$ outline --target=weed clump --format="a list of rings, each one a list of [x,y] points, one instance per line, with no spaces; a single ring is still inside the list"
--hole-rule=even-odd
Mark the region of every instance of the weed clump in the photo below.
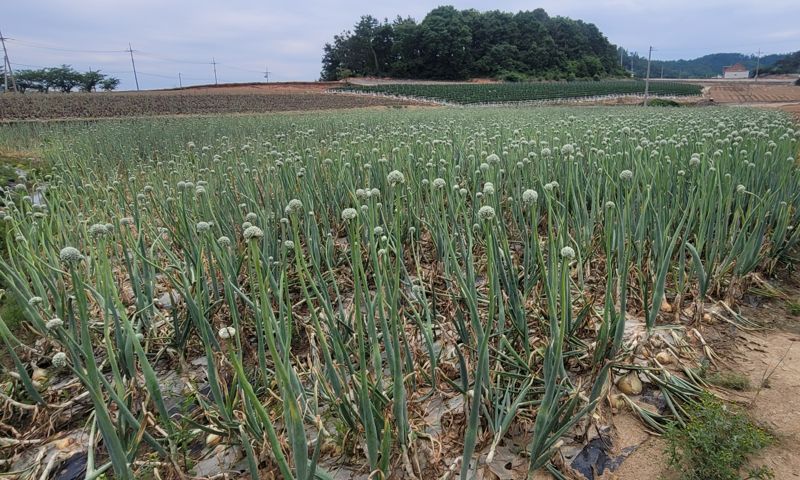
[[[649,101],[648,104],[649,106],[662,107],[681,107],[681,104],[673,100],[658,98],[656,98]]]
[[[732,411],[724,404],[710,395],[705,395],[700,401],[687,407],[689,420],[684,428],[675,422],[666,428],[667,453],[670,465],[681,471],[681,480],[740,480],[740,471],[747,461],[747,457],[768,445],[772,439],[768,433],[755,425],[745,414]],[[747,479],[769,479],[774,478],[770,470],[765,467],[747,470]]]
[[[710,383],[717,386],[732,390],[741,391],[745,391],[750,390],[751,386],[749,379],[745,375],[735,372],[724,371],[722,372],[715,372],[707,376],[706,380]]]

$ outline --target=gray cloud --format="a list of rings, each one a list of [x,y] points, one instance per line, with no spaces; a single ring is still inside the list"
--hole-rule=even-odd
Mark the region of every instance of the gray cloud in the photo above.
[[[6,2],[0,24],[4,34],[16,40],[9,42],[11,60],[20,68],[68,63],[79,69],[99,68],[122,79],[122,88],[134,88],[129,55],[122,51],[132,42],[143,88],[177,87],[179,71],[185,84],[213,82],[212,58],[216,59],[219,82],[261,81],[267,63],[273,81],[312,80],[318,78],[323,44],[338,33],[351,27],[362,13],[391,19],[399,15],[420,19],[439,3],[419,0],[374,2],[365,0],[330,2],[319,0],[294,1],[216,0],[173,1],[165,0],[46,0],[38,2]],[[800,12],[800,2],[785,0],[752,1],[724,0],[543,0],[535,4],[514,0],[499,4],[486,0],[447,1],[458,8],[495,9],[514,11],[543,7],[552,15],[563,15],[595,23],[613,43],[641,53],[653,44],[655,59],[691,58],[713,52],[787,52],[800,49],[800,29],[796,28]]]

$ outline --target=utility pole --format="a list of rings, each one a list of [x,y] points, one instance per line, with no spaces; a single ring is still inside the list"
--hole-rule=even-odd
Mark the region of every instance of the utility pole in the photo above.
[[[180,71],[178,75],[179,79],[179,87],[182,88],[182,79]]]
[[[8,88],[9,78],[10,76],[13,91],[17,91],[16,83],[13,74],[13,70],[9,59],[7,50],[5,42],[5,38],[0,30],[0,44],[1,42],[4,54],[4,92],[9,92]]]
[[[128,51],[130,54],[131,61],[137,90],[138,92],[140,89],[138,79],[133,53],[134,52],[130,43],[129,42],[129,47]]]
[[[661,66],[661,71],[660,78],[663,79],[664,77],[664,67],[663,62]]]
[[[645,88],[644,97],[644,101],[643,105],[647,107],[649,91],[650,74],[651,58],[653,48],[651,45],[649,48],[647,68]]]
[[[265,73],[264,78],[265,78],[267,83],[269,83],[269,76],[271,72],[268,69],[268,65],[266,65],[265,68]]]
[[[758,81],[760,64],[760,57],[762,53],[760,49],[759,50],[757,53],[757,65],[754,80],[756,82]]]
[[[620,64],[624,69],[623,56],[623,51],[621,47],[620,49]]]
[[[215,81],[215,85],[218,84],[217,76],[216,63],[214,57],[212,57],[212,62],[214,74]]]
[[[630,58],[630,65],[631,77],[633,77],[635,76],[634,67],[634,57],[635,57],[637,53],[634,51],[632,56]]]

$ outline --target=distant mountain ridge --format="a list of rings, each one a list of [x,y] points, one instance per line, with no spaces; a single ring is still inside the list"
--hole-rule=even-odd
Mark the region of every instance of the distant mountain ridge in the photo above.
[[[724,67],[740,63],[749,69],[753,76],[759,59],[754,55],[747,55],[739,53],[715,53],[692,59],[670,60],[663,61],[655,60],[651,61],[651,77],[657,78],[662,75],[663,66],[663,78],[712,78],[722,75]],[[624,68],[629,71],[631,67],[631,59],[633,59],[633,69],[635,76],[642,77],[646,76],[647,60],[646,56],[635,55],[625,50],[621,50]],[[760,70],[766,74],[775,64],[790,54],[771,54],[762,56],[760,62]]]

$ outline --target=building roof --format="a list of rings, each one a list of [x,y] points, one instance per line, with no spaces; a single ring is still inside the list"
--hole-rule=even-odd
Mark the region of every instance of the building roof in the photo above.
[[[745,67],[745,66],[740,63],[736,63],[735,65],[723,67],[723,72],[745,72],[749,70]]]

